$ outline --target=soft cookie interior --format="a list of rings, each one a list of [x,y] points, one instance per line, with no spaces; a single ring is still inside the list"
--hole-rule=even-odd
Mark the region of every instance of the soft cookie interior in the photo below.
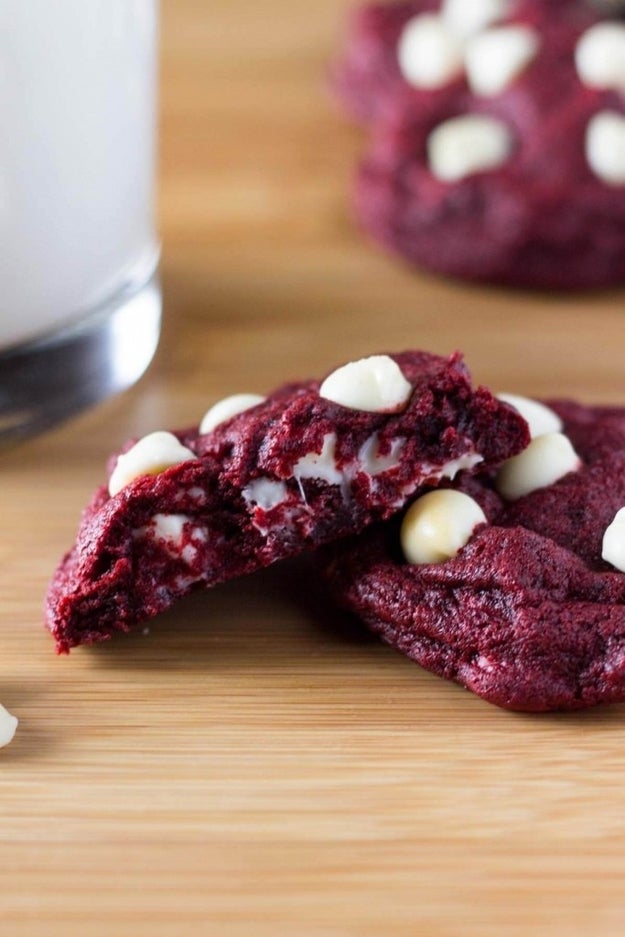
[[[395,355],[376,355],[343,365],[321,381],[285,385],[267,396],[239,394],[214,404],[195,427],[174,433],[158,431],[130,443],[111,460],[108,484],[98,488],[83,515],[75,544],[62,560],[49,588],[46,621],[61,652],[129,630],[162,610],[193,589],[206,588],[358,531],[397,512],[416,490],[502,460],[527,446],[528,429],[521,415],[483,388],[474,388],[460,356],[445,358],[418,351]]]

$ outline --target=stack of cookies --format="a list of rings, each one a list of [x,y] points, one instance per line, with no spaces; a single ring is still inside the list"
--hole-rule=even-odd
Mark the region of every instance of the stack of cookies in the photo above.
[[[344,364],[321,380],[287,384],[267,396],[239,394],[216,403],[195,426],[173,433],[158,431],[128,443],[110,460],[108,481],[98,488],[83,514],[76,542],[61,562],[48,591],[47,624],[61,653],[134,629],[192,590],[204,589],[292,556],[314,552],[320,573],[337,600],[381,636],[429,670],[460,683],[491,702],[510,709],[541,711],[625,700],[625,410],[554,401],[546,403],[475,387],[461,358],[411,351],[378,355]]]

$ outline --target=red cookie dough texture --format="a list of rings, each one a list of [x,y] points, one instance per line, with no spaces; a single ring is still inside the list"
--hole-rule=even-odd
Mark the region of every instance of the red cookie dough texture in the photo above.
[[[600,8],[587,0],[511,0],[500,5],[500,14],[470,36],[457,36],[461,66],[453,68],[454,55],[442,49],[450,70],[446,79],[433,87],[416,85],[403,74],[435,74],[438,65],[429,40],[409,54],[401,71],[399,54],[406,25],[425,15],[448,28],[460,6],[457,0],[413,0],[362,7],[352,18],[343,57],[334,72],[334,85],[350,114],[370,125],[371,141],[356,178],[355,205],[359,220],[376,241],[415,264],[446,275],[519,287],[570,289],[593,288],[625,283],[625,16],[622,5]],[[474,0],[481,7],[490,0]],[[484,117],[492,124],[484,131]]]
[[[360,410],[321,397],[319,381],[284,386],[262,401],[203,434],[197,428],[179,432],[173,440],[173,455],[159,474],[144,474],[119,487],[119,459],[110,461],[115,485],[99,487],[83,515],[75,544],[62,561],[52,581],[47,598],[47,624],[61,653],[79,644],[96,642],[139,625],[194,589],[207,587],[360,530],[372,522],[392,516],[417,490],[478,466],[498,463],[527,446],[527,426],[514,409],[494,398],[485,388],[472,388],[467,370],[458,355],[445,359],[419,351],[393,355],[390,364],[397,373],[400,393],[407,387],[407,398],[397,398],[390,413]],[[172,465],[178,448],[177,439],[188,452],[188,459]],[[336,377],[326,385],[343,385]]]
[[[563,420],[564,430],[583,464],[554,483],[508,503],[498,495],[491,473],[462,479],[455,486],[478,502],[488,521],[476,527],[467,543],[454,557],[438,563],[414,566],[405,561],[399,545],[399,519],[374,527],[358,539],[328,547],[324,559],[325,573],[337,598],[386,641],[435,674],[457,682],[492,703],[511,710],[542,711],[585,708],[600,703],[625,702],[625,575],[604,559],[603,535],[625,503],[625,409],[582,406],[568,401],[550,404]],[[625,558],[619,544],[619,559]]]

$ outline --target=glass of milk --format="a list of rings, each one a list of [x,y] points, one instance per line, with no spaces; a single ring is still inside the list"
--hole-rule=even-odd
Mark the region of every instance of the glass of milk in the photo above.
[[[161,303],[157,272],[159,252],[154,220],[155,118],[158,0],[0,0],[0,442],[41,430],[137,380],[149,363],[158,343]]]

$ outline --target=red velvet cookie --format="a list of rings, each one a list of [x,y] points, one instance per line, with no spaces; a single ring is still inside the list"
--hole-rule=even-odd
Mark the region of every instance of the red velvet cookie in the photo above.
[[[567,289],[601,287],[625,282],[625,19],[621,5],[609,18],[588,0],[433,0],[414,1],[366,7],[355,16],[344,57],[336,71],[335,84],[349,111],[371,123],[372,141],[358,173],[355,197],[357,215],[373,238],[416,264],[444,274],[514,286]]]
[[[472,388],[467,370],[457,354],[447,359],[421,352],[409,352],[391,356],[376,356],[339,368],[321,384],[315,381],[285,386],[266,398],[230,398],[209,411],[200,427],[172,434],[152,434],[112,460],[109,486],[99,488],[83,515],[75,546],[63,559],[49,589],[46,621],[61,653],[80,643],[92,643],[129,630],[193,589],[210,586],[363,529],[373,521],[391,516],[419,489],[480,465],[496,464],[527,446],[527,426],[517,413],[483,388]]]
[[[533,467],[528,468],[528,453],[542,437],[537,437],[523,454],[498,473],[461,479],[450,494],[463,493],[472,513],[458,552],[443,550],[433,563],[432,547],[450,534],[444,530],[445,517],[422,513],[418,531],[413,521],[422,498],[407,510],[414,515],[412,524],[397,518],[368,530],[359,538],[330,546],[325,553],[325,572],[338,599],[386,641],[434,673],[457,682],[490,702],[509,709],[532,711],[584,708],[598,703],[625,702],[625,516],[618,514],[625,505],[625,409],[590,407],[556,401],[551,407],[563,418],[570,459],[555,472],[559,479],[522,495],[522,478],[538,485],[535,473],[544,473],[550,458],[536,452]],[[464,505],[454,504],[452,531],[457,533]],[[549,434],[549,440],[563,444],[558,434]],[[576,466],[573,452],[582,460]]]

